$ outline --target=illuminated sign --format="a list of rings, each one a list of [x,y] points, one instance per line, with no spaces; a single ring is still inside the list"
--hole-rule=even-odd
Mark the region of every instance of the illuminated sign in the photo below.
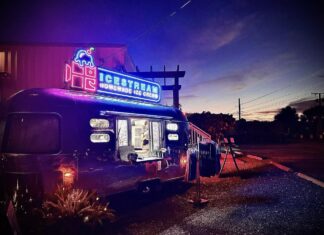
[[[160,99],[160,88],[159,84],[131,76],[115,72],[100,68],[98,68],[99,79],[98,88],[97,92],[102,93],[117,95],[119,95],[131,98],[136,98],[150,101],[154,101],[158,102]]]
[[[154,102],[159,102],[161,98],[161,88],[159,84],[126,74],[116,72],[103,68],[95,66],[92,54],[94,47],[87,50],[78,50],[71,64],[66,64],[65,69],[65,82],[73,89],[83,90],[89,92],[111,95]]]

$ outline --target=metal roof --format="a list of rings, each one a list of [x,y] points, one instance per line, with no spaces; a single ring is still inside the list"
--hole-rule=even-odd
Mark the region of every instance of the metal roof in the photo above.
[[[129,100],[106,96],[101,96],[78,91],[64,89],[50,88],[35,88],[21,91],[12,96],[8,101],[8,112],[56,112],[65,111],[72,108],[75,110],[87,112],[87,111],[91,112],[95,111],[102,115],[112,115],[135,116],[142,116],[171,119],[181,121],[185,121],[187,120],[183,113],[178,109],[173,107],[160,105],[161,104],[147,103],[133,100]]]

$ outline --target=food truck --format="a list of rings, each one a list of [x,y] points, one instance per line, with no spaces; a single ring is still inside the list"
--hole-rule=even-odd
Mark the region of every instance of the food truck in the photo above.
[[[17,93],[8,100],[6,111],[6,120],[1,153],[1,176],[3,180],[4,192],[9,193],[18,187],[41,196],[54,191],[57,185],[61,184],[95,190],[100,194],[107,195],[128,190],[137,189],[146,192],[162,182],[183,179],[187,165],[187,153],[189,137],[189,126],[186,117],[179,109],[159,104],[161,97],[161,88],[158,83],[96,66],[92,56],[94,49],[85,50],[81,49],[76,52],[71,63],[66,64],[64,78],[66,89],[50,88],[39,88],[24,90]]]

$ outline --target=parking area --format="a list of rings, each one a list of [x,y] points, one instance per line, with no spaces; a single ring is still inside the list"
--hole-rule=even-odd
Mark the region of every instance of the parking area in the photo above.
[[[240,176],[236,175],[231,159],[224,169],[223,177],[201,178],[201,192],[203,197],[210,201],[203,207],[196,207],[186,201],[195,196],[196,188],[194,184],[166,184],[164,190],[154,195],[139,196],[133,193],[129,193],[110,198],[111,206],[116,210],[117,220],[111,225],[102,230],[103,233],[122,234],[242,234],[324,234],[324,205],[323,188],[298,178],[296,175],[279,170],[265,161],[260,161],[243,157],[238,162],[241,172]]]
[[[267,160],[257,160],[246,157],[236,159],[241,172],[238,176],[231,158],[228,159],[221,177],[201,178],[201,197],[209,200],[207,204],[200,206],[194,205],[187,201],[196,197],[197,193],[196,183],[175,182],[162,185],[161,189],[154,193],[142,194],[135,192],[129,192],[108,197],[109,207],[113,209],[116,216],[112,223],[104,222],[94,228],[77,228],[74,220],[64,220],[65,225],[57,227],[60,232],[51,225],[46,225],[40,220],[28,219],[27,229],[23,230],[25,234],[65,234],[69,233],[76,234],[196,234],[324,234],[324,188],[298,177],[294,173],[282,171],[274,166]]]

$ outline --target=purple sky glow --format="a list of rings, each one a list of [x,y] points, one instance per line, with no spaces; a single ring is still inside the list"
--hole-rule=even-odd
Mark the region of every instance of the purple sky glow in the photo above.
[[[251,120],[272,120],[274,115],[280,108],[290,104],[297,108],[298,112],[314,104],[312,92],[324,92],[324,15],[320,0],[309,1],[277,0],[272,1],[244,0],[159,0],[155,1],[143,0],[133,0],[115,1],[111,0],[47,1],[22,1],[1,1],[0,13],[1,41],[7,42],[117,43],[126,44],[134,62],[143,71],[148,70],[151,64],[154,70],[162,70],[165,64],[168,70],[174,70],[179,63],[181,70],[186,70],[186,76],[181,81],[182,86],[180,102],[184,111],[189,112],[211,111],[217,113],[230,113],[237,117],[237,109],[238,98],[241,98],[242,108],[242,117]],[[166,97],[165,102],[172,104],[171,100]]]

